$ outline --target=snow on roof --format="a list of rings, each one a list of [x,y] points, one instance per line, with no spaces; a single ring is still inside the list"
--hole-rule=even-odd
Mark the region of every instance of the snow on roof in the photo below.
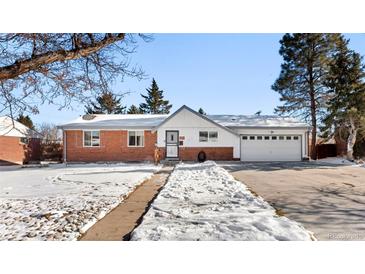
[[[149,129],[156,128],[165,121],[168,117],[173,115],[183,108],[191,109],[186,106],[184,106],[172,114],[101,114],[85,115],[67,123],[58,126],[59,128],[66,129],[126,129],[130,128]],[[205,115],[203,116],[228,129],[236,127],[278,127],[301,128],[308,128],[309,125],[293,118],[276,116],[258,115]]]
[[[169,115],[163,114],[97,114],[93,115],[82,116],[76,119],[65,124],[60,125],[59,128],[68,129],[105,129],[128,128],[151,128],[155,127],[165,120]]]
[[[259,127],[285,127],[304,128],[308,128],[309,125],[298,120],[294,118],[286,117],[275,116],[265,115],[207,115],[208,118],[226,127],[254,127],[252,128]]]
[[[0,116],[0,136],[19,137],[28,137],[39,138],[40,136],[35,131],[31,129],[19,122],[15,120],[14,121],[14,125],[11,118],[7,116]]]

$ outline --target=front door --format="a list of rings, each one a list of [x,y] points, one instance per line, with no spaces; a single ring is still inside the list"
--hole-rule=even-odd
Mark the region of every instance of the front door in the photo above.
[[[179,131],[166,131],[166,158],[178,158],[179,156]]]

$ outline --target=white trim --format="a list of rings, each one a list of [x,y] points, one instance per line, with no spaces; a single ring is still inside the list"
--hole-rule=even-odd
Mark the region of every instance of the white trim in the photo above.
[[[165,124],[169,121],[175,116],[183,110],[185,109],[190,112],[194,114],[204,120],[209,122],[215,126],[219,127],[224,130],[236,136],[240,135],[238,134],[233,130],[227,127],[212,120],[205,115],[203,115],[185,105],[182,106],[172,114],[166,118],[158,125],[154,128],[158,130],[161,126]]]
[[[145,130],[127,130],[127,147],[136,148],[144,148],[145,146]],[[138,145],[133,146],[129,145],[129,132],[143,132],[143,137],[142,144],[144,145],[140,146],[136,146]]]
[[[97,148],[101,147],[101,133],[100,135],[101,131],[99,130],[92,130],[86,129],[81,131],[83,131],[82,137],[83,135],[82,140],[82,144],[84,148]],[[97,146],[93,146],[92,143],[92,133],[91,136],[91,145],[89,146],[85,146],[84,138],[85,132],[94,132],[93,131],[95,132],[99,132],[99,145]]]

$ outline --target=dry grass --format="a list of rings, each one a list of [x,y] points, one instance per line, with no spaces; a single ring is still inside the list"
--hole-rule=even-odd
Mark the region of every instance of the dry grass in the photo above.
[[[275,210],[276,215],[277,215],[281,217],[286,215],[285,211],[279,208],[275,208],[274,206]]]

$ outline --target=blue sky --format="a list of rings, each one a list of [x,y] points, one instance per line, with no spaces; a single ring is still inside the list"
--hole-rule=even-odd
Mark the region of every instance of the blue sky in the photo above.
[[[136,52],[131,57],[131,63],[140,65],[148,76],[145,80],[139,81],[134,78],[125,79],[123,83],[117,83],[113,86],[117,92],[132,92],[124,98],[124,105],[139,104],[142,98],[139,93],[145,93],[145,88],[150,85],[153,76],[161,89],[165,90],[165,96],[173,105],[173,111],[185,104],[195,109],[202,107],[208,114],[253,114],[259,110],[264,114],[273,114],[274,109],[279,103],[279,97],[277,93],[271,90],[271,86],[279,74],[282,59],[278,52],[279,44],[282,34],[154,34],[154,40],[148,43],[140,41]],[[84,106],[75,104],[73,110],[66,110],[58,111],[56,107],[47,105],[40,107],[40,114],[31,117],[36,123],[49,122],[57,124],[73,119],[84,112]],[[350,47],[365,56],[365,34],[346,35],[350,40]]]

